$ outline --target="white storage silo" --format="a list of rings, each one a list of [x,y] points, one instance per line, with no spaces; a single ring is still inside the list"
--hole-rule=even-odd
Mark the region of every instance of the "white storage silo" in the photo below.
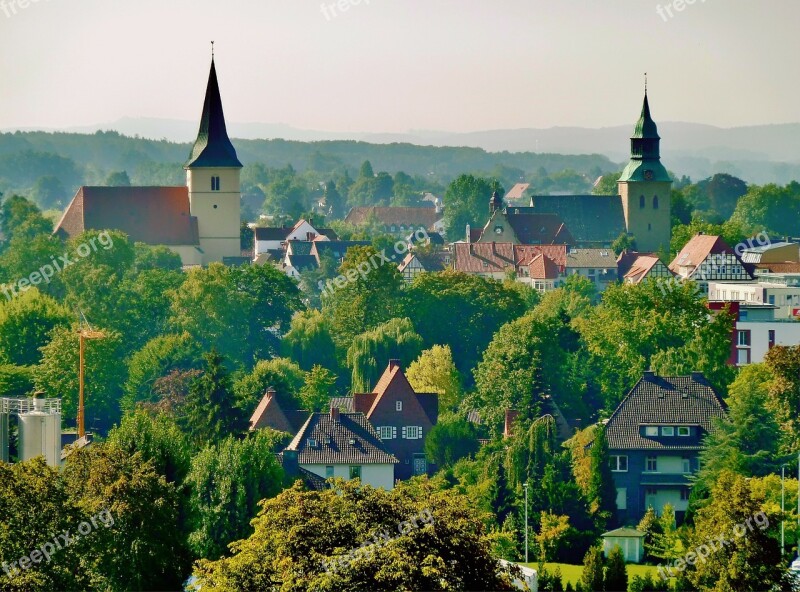
[[[48,465],[56,467],[60,466],[61,450],[61,417],[59,412],[46,412],[44,406],[44,400],[36,398],[34,402],[34,410],[19,415],[19,426],[20,460],[24,461],[43,455]]]
[[[10,415],[2,409],[0,409],[0,461],[7,462],[9,461],[9,419]]]

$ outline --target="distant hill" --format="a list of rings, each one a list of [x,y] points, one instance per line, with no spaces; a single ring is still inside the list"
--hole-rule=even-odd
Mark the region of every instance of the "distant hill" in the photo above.
[[[800,178],[800,123],[723,128],[700,124],[677,122],[663,122],[658,125],[662,140],[662,154],[665,165],[677,174],[690,176],[697,181],[718,172],[726,172],[740,177],[751,183],[785,182]],[[406,133],[340,133],[298,129],[284,124],[248,123],[231,122],[228,130],[233,137],[243,139],[279,139],[304,142],[352,140],[376,144],[405,143],[424,146],[480,148],[488,152],[523,152],[571,155],[600,154],[619,164],[627,160],[628,138],[632,130],[631,125],[598,128],[558,127],[543,129],[490,130],[466,133],[455,133],[435,131],[413,131]],[[198,128],[195,122],[163,119],[125,118],[112,123],[65,130],[82,133],[93,133],[98,130],[115,130],[124,135],[168,140],[181,143],[192,141]]]

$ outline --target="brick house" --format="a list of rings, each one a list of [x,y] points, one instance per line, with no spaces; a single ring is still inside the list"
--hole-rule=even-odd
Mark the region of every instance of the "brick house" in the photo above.
[[[386,369],[371,393],[355,393],[353,397],[334,398],[331,402],[332,406],[339,408],[346,412],[362,412],[374,427],[388,452],[396,456],[399,462],[395,467],[395,480],[404,480],[416,475],[426,474],[430,471],[424,452],[424,439],[438,420],[438,395],[433,393],[416,393],[403,373],[398,360],[390,360]]]

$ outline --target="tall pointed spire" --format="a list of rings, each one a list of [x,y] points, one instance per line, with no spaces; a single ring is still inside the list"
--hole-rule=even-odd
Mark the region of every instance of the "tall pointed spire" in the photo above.
[[[243,168],[238,158],[236,152],[228,136],[223,111],[213,54],[213,41],[212,43],[212,59],[209,77],[198,134],[189,158],[184,168],[219,167]]]
[[[660,138],[656,124],[651,115],[645,81],[645,93],[640,117],[635,126],[633,135],[631,137],[631,151],[630,160],[618,181],[671,181],[666,170],[660,162]]]

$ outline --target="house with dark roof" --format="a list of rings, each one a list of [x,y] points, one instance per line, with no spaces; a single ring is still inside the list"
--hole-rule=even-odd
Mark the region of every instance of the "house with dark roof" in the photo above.
[[[395,206],[383,207],[373,206],[353,207],[348,213],[344,221],[349,224],[360,226],[374,224],[382,231],[389,234],[404,236],[409,232],[422,228],[426,230],[438,230],[437,224],[443,217],[441,210],[432,206],[418,207],[403,207]]]
[[[322,257],[327,257],[332,258],[337,265],[341,263],[344,259],[349,248],[356,246],[367,246],[371,245],[371,241],[363,240],[353,240],[349,241],[337,240],[331,240],[327,241],[314,241],[310,251],[310,255],[314,256],[319,266]]]
[[[165,246],[180,255],[185,267],[240,258],[241,254],[240,229],[240,173],[242,165],[227,134],[215,64],[213,57],[197,137],[185,166],[187,183],[185,187],[81,187],[66,209],[55,229],[55,234],[63,238],[73,237],[87,230],[123,230],[132,240],[148,244]]]
[[[388,451],[398,458],[399,463],[395,466],[395,479],[404,480],[416,475],[426,474],[431,470],[425,457],[424,448],[425,438],[432,428],[438,421],[438,395],[434,393],[416,393],[403,373],[398,360],[390,360],[386,369],[371,393],[355,393],[353,397],[339,398],[332,400],[331,404],[344,410],[363,413],[376,430]]]
[[[362,483],[390,490],[394,487],[394,467],[399,460],[388,451],[375,429],[362,412],[342,412],[333,406],[329,413],[314,413],[310,415],[287,447],[281,454],[283,468],[291,475],[306,471],[324,479],[335,478],[360,479]]]
[[[699,469],[698,458],[703,438],[714,430],[714,422],[726,417],[726,406],[701,372],[693,372],[690,376],[661,377],[648,370],[623,400],[606,423],[605,432],[608,444],[612,473],[617,491],[618,520],[624,524],[636,524],[651,506],[659,513],[667,502],[673,506],[679,524],[683,519],[687,508],[691,484],[690,477]]]
[[[561,244],[571,245],[575,242],[567,227],[558,214],[531,212],[529,208],[515,208],[511,207],[505,208],[493,205],[489,220],[485,225],[477,242],[509,242],[516,244],[536,245]],[[496,196],[493,196],[492,204],[496,204]]]
[[[294,436],[299,430],[309,415],[310,411],[284,409],[279,400],[276,391],[273,387],[269,387],[256,408],[250,419],[250,431],[267,428],[288,433]]]
[[[338,236],[332,229],[315,227],[308,221],[300,219],[291,227],[254,227],[254,259],[258,262],[266,259],[265,255],[278,250],[285,252],[290,242],[304,242],[309,243],[317,241],[338,240]],[[310,254],[310,247],[308,252],[297,254]]]

